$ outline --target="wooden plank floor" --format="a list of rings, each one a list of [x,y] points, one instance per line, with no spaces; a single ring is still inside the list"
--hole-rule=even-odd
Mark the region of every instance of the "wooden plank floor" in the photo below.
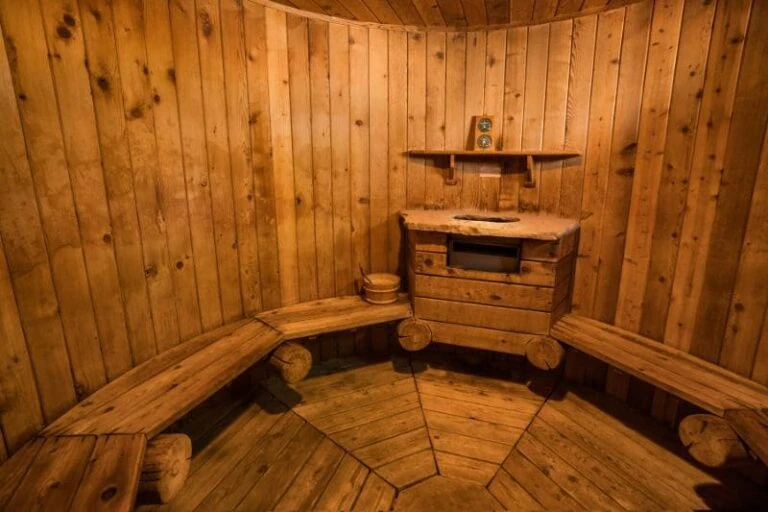
[[[430,354],[418,358],[369,361],[351,358],[325,362],[313,369],[311,377],[292,388],[277,380],[267,380],[254,398],[219,398],[189,416],[181,427],[193,437],[194,451],[191,474],[186,486],[174,502],[163,507],[142,505],[140,510],[290,510],[479,510],[674,510],[727,509],[768,506],[768,496],[734,472],[714,473],[703,470],[686,458],[672,433],[601,394],[560,385],[552,394],[552,377],[523,371],[490,372],[480,377],[476,370]]]

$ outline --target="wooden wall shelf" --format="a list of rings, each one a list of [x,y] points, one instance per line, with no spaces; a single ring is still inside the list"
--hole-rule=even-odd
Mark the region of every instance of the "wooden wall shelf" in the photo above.
[[[564,159],[581,156],[579,152],[567,150],[544,150],[486,151],[464,150],[411,150],[407,153],[411,156],[424,157],[448,157],[448,164],[449,174],[446,180],[447,184],[455,184],[455,166],[456,158],[473,159],[494,159],[503,163],[506,171],[509,171],[508,165],[511,160],[524,157],[526,162],[524,187],[535,187],[532,173],[534,160],[549,160]]]

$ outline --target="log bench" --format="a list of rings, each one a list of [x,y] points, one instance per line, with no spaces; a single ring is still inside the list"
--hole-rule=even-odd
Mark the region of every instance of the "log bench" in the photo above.
[[[253,318],[237,321],[187,341],[144,362],[95,392],[48,426],[0,467],[0,510],[89,510],[128,511],[133,509],[137,492],[153,495],[159,502],[168,502],[182,486],[189,468],[191,444],[184,434],[160,434],[164,430],[272,351],[272,361],[288,359],[287,367],[294,358],[282,343],[298,338],[410,318],[411,309],[406,296],[401,296],[396,304],[375,307],[355,296],[327,299],[299,304],[258,314]]]
[[[737,465],[748,460],[748,450],[764,462],[768,464],[768,417],[764,414],[768,406],[768,388],[718,366],[661,343],[608,324],[573,314],[566,314],[553,325],[550,335],[565,344],[607,363],[628,374],[643,380],[704,410],[707,414],[692,414],[682,420],[678,430],[679,436],[691,455],[701,463],[714,467]]]

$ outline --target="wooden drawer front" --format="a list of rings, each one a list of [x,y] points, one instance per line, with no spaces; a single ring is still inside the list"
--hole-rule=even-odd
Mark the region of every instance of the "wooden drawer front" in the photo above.
[[[557,288],[473,280],[418,274],[414,276],[415,281],[412,290],[414,296],[502,306],[543,311],[551,311],[554,307],[567,293],[568,280],[564,280]]]
[[[447,252],[447,235],[443,233],[423,231],[412,231],[408,230],[408,241],[412,250],[417,251],[445,253]]]
[[[556,283],[569,275],[571,271],[571,256],[558,262],[521,261],[520,273],[511,273],[507,274],[454,268],[447,266],[447,254],[416,252],[413,256],[413,265],[415,273],[477,280],[529,285],[554,287]]]
[[[431,329],[434,341],[454,345],[519,355],[525,353],[525,348],[529,341],[539,335],[527,333],[513,332],[447,323],[425,320]]]
[[[578,239],[577,232],[573,232],[561,239],[556,241],[546,241],[527,239],[523,241],[521,258],[529,260],[550,261],[557,261],[561,260],[569,255],[574,251],[577,239]]]
[[[414,302],[415,314],[417,318],[492,329],[539,334],[547,334],[549,330],[551,314],[545,312],[466,303],[461,302],[415,297]]]

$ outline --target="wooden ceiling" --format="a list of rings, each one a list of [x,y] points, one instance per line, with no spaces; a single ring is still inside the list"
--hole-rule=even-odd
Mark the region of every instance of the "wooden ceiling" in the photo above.
[[[469,27],[511,24],[515,25],[536,24],[563,18],[568,18],[622,6],[639,0],[274,0],[280,4],[306,11],[365,22],[400,25],[419,26],[434,26]]]

